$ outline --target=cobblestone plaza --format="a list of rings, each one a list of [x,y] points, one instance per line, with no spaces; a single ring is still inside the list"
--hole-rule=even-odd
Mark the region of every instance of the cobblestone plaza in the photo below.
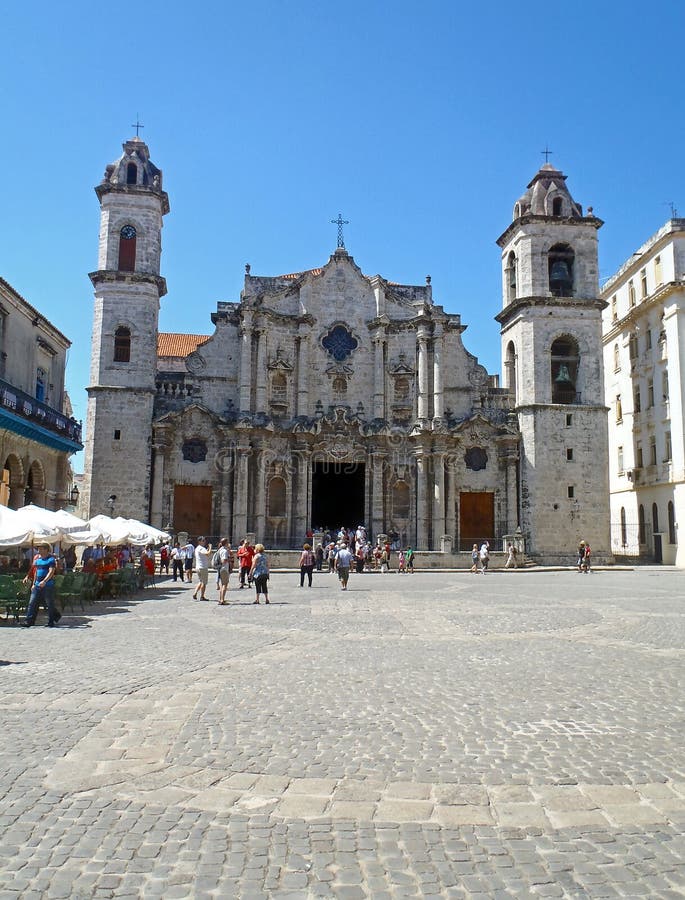
[[[228,607],[191,600],[192,587],[165,580],[136,599],[101,602],[80,615],[65,615],[59,629],[1,627],[0,899],[120,897],[170,898],[561,897],[682,897],[685,891],[685,736],[683,572],[648,568],[580,576],[575,572],[424,573],[354,576],[344,594],[333,575],[315,574],[314,588],[300,590],[298,573],[272,575],[272,604],[254,609],[252,592],[230,589]]]

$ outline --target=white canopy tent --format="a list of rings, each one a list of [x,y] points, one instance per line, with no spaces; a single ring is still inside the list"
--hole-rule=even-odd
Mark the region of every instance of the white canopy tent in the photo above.
[[[32,539],[32,533],[31,528],[27,527],[25,519],[19,516],[16,511],[7,507],[0,506],[0,546],[1,548],[18,546],[22,544],[30,543]]]

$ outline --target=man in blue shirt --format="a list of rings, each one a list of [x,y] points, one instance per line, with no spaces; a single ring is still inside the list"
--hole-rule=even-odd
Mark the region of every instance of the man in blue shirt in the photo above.
[[[38,606],[42,602],[48,611],[48,627],[56,626],[60,616],[55,607],[55,584],[54,577],[56,569],[56,561],[49,544],[41,544],[37,547],[39,554],[34,560],[32,569],[24,580],[27,584],[33,574],[33,583],[24,626],[29,627],[34,625],[38,610]]]

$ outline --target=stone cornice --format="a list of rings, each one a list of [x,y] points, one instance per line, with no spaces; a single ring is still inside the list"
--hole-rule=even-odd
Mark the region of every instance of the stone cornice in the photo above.
[[[565,217],[567,218],[553,216],[532,214],[526,214],[514,220],[495,242],[502,248],[508,244],[514,232],[520,228],[528,224],[542,223],[553,225],[560,225],[577,227],[590,225],[597,230],[603,226],[604,222],[596,216],[573,217]]]
[[[163,216],[170,212],[170,207],[168,195],[165,191],[146,185],[127,185],[113,184],[109,182],[103,182],[95,187],[95,191],[101,203],[104,194],[113,193],[128,194],[132,196],[149,195],[157,198],[161,204]]]
[[[507,323],[515,314],[524,309],[539,307],[566,309],[595,309],[600,312],[608,306],[607,302],[598,298],[594,299],[571,298],[550,296],[537,296],[517,298],[510,303],[499,313],[493,318],[502,325]]]
[[[167,293],[166,281],[164,277],[150,273],[136,272],[123,272],[115,270],[100,270],[89,273],[89,277],[95,288],[101,283],[138,284],[152,284],[157,287],[159,299]]]
[[[614,339],[626,330],[634,327],[643,317],[668,298],[672,294],[685,289],[685,280],[676,280],[660,286],[648,297],[639,302],[622,317],[611,323],[611,328],[603,334],[603,343],[605,344]]]

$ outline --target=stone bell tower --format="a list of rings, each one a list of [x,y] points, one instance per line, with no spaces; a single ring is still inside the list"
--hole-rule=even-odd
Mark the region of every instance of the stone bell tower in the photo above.
[[[604,404],[601,312],[606,304],[599,298],[597,233],[603,222],[588,209],[586,214],[570,195],[564,174],[545,162],[514,207],[513,221],[497,241],[502,250],[503,310],[495,319],[500,323],[505,386],[513,391],[521,436],[521,455],[519,485],[520,525],[526,539],[527,553],[543,562],[569,562],[580,539],[590,542],[594,559],[610,558],[607,409]]]
[[[102,181],[95,189],[101,206],[98,269],[90,274],[95,293],[85,457],[84,507],[90,515],[105,513],[148,520],[151,453],[150,441],[155,387],[159,301],[166,292],[166,281],[160,275],[162,217],[169,211],[168,196],[162,188],[162,174],[150,160],[148,146],[136,136],[123,144],[123,156],[107,167]]]

